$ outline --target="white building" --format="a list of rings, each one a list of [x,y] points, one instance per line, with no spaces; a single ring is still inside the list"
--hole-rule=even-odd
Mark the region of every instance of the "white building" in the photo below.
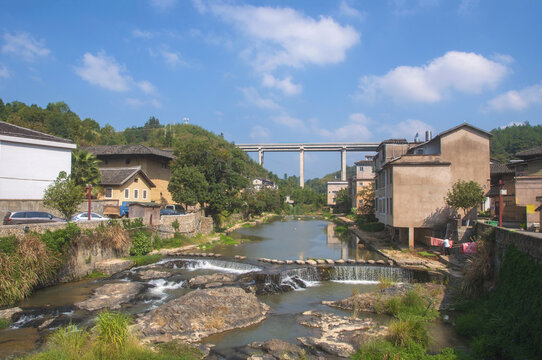
[[[71,171],[71,151],[77,147],[72,141],[25,128],[0,121],[0,200],[42,200],[45,189],[57,178],[60,171],[65,171],[68,175]]]

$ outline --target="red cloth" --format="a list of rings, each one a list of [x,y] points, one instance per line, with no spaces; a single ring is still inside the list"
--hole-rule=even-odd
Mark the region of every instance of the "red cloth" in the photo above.
[[[431,246],[437,246],[442,247],[444,239],[437,238],[433,237],[430,238],[431,242]],[[454,246],[453,245],[453,241],[449,240],[450,247]]]
[[[474,242],[470,243],[462,243],[461,246],[461,253],[471,254],[476,253],[476,243]]]

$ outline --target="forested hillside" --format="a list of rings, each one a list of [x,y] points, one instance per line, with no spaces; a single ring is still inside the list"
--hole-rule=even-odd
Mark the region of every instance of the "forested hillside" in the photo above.
[[[172,125],[162,125],[156,117],[150,117],[143,127],[131,127],[118,132],[110,125],[101,126],[97,121],[89,118],[82,120],[74,113],[65,102],[50,103],[44,108],[34,105],[29,106],[17,101],[5,104],[0,98],[0,120],[42,132],[72,140],[79,145],[102,145],[141,144],[155,147],[176,149],[189,139],[195,139],[216,145],[217,147],[229,152],[236,152],[236,156],[241,158],[246,162],[248,177],[262,177],[271,178],[276,181],[277,177],[263,168],[245,154],[239,151],[232,143],[228,142],[224,138],[195,125],[176,124]]]
[[[518,152],[528,149],[542,146],[542,126],[540,125],[531,126],[528,122],[524,124],[520,125],[509,126],[505,128],[497,128],[490,131],[494,135],[491,139],[491,157],[500,161],[507,162]]]

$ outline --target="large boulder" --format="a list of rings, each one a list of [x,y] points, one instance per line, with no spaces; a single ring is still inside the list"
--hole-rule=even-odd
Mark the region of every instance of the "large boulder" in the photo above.
[[[74,305],[80,308],[91,311],[93,311],[104,308],[113,309],[119,309],[123,303],[126,303],[130,301],[143,289],[143,285],[133,282],[124,282],[120,283],[107,284],[95,290],[90,298]]]
[[[194,343],[210,335],[228,330],[245,327],[262,321],[269,308],[266,304],[260,303],[254,294],[246,293],[243,289],[235,287],[221,287],[223,288],[195,290],[179,298],[172,300],[145,314],[136,321],[135,328],[144,342],[166,342],[174,340],[179,340]]]
[[[223,273],[215,273],[217,274],[203,275],[194,277],[189,280],[189,284],[191,288],[203,287],[208,284],[225,283],[231,283],[237,279],[237,275],[233,274]]]
[[[96,262],[94,269],[99,272],[109,276],[123,271],[129,269],[134,266],[134,261],[126,259],[110,259],[108,260],[104,260]]]

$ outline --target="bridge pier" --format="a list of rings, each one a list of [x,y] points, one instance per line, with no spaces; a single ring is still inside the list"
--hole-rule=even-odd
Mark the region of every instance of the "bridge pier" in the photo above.
[[[304,150],[301,146],[300,153],[300,187],[304,188]]]
[[[264,160],[264,152],[260,147],[258,150],[258,164],[262,166],[263,166]]]
[[[344,148],[341,151],[341,181],[346,181],[346,148],[342,147]]]

